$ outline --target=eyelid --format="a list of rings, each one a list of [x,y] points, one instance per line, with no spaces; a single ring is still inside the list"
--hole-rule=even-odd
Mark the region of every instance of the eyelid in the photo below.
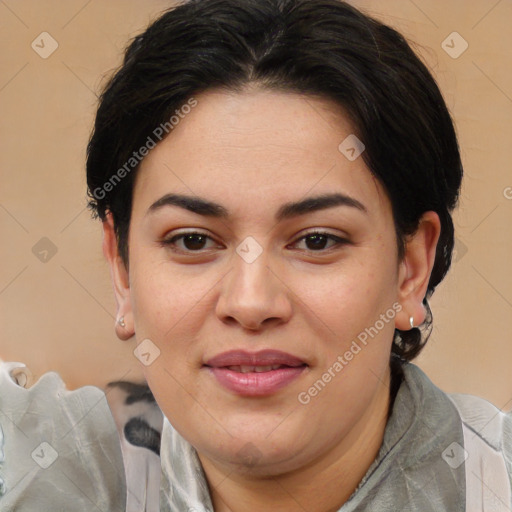
[[[314,234],[318,234],[328,236],[342,240],[348,240],[349,237],[348,234],[340,234],[334,233],[330,231],[326,228],[310,228],[304,232],[300,233],[296,241],[306,236]]]

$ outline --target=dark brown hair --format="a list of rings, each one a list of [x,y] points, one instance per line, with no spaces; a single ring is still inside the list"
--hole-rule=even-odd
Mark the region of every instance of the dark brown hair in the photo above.
[[[433,268],[424,302],[428,316],[422,327],[404,331],[396,330],[392,353],[401,359],[411,360],[420,352],[431,331],[433,318],[427,301],[449,269],[454,242],[454,230],[451,214],[457,203],[463,172],[455,130],[451,117],[435,80],[401,34],[344,2],[336,0],[190,0],[168,10],[132,41],[126,51],[123,64],[110,80],[102,93],[93,131],[88,147],[87,176],[90,209],[103,220],[107,211],[112,212],[121,256],[128,266],[128,236],[136,161],[126,167],[136,150],[144,145],[157,127],[169,121],[170,116],[194,95],[215,86],[237,91],[251,82],[272,90],[294,91],[330,99],[344,107],[365,147],[362,157],[370,170],[385,188],[392,204],[400,261],[404,254],[406,237],[416,231],[421,215],[430,209],[438,213],[441,223],[441,232]]]

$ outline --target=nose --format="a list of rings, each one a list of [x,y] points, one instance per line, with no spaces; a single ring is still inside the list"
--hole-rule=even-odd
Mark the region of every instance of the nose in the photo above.
[[[277,265],[270,266],[271,263],[263,252],[255,261],[249,263],[237,255],[234,259],[234,268],[226,275],[216,307],[216,313],[219,319],[226,323],[238,324],[246,330],[257,331],[267,326],[285,323],[290,319],[292,312],[292,304],[290,298],[291,293],[278,269]]]

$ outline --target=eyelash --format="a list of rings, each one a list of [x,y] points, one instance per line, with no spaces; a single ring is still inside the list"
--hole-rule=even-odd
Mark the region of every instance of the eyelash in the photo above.
[[[328,232],[322,231],[311,231],[296,240],[293,244],[312,236],[317,235],[323,236],[335,241],[336,244],[327,249],[313,250],[304,249],[306,253],[313,254],[325,253],[338,246],[342,246],[348,244],[348,240],[334,235]],[[204,251],[202,250],[195,251],[189,250],[176,249],[175,243],[178,240],[191,235],[197,235],[202,236],[208,239],[213,240],[212,238],[204,233],[196,231],[191,231],[179,234],[167,239],[162,240],[161,244],[166,247],[170,247],[175,252],[183,254],[199,254]]]

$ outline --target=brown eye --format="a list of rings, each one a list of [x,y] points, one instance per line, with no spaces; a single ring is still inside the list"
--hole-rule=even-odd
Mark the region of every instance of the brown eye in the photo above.
[[[318,252],[322,251],[327,250],[338,245],[342,245],[348,243],[348,241],[344,239],[331,234],[326,232],[311,232],[302,237],[295,242],[296,244],[299,242],[304,240],[306,245],[306,250],[312,252]],[[330,239],[335,243],[326,249],[326,245]]]
[[[166,246],[170,246],[174,250],[182,252],[197,252],[201,251],[205,249],[205,245],[208,240],[212,240],[210,237],[202,233],[196,232],[189,232],[177,235],[169,239],[163,240],[162,243]],[[182,241],[181,246],[177,242]]]

